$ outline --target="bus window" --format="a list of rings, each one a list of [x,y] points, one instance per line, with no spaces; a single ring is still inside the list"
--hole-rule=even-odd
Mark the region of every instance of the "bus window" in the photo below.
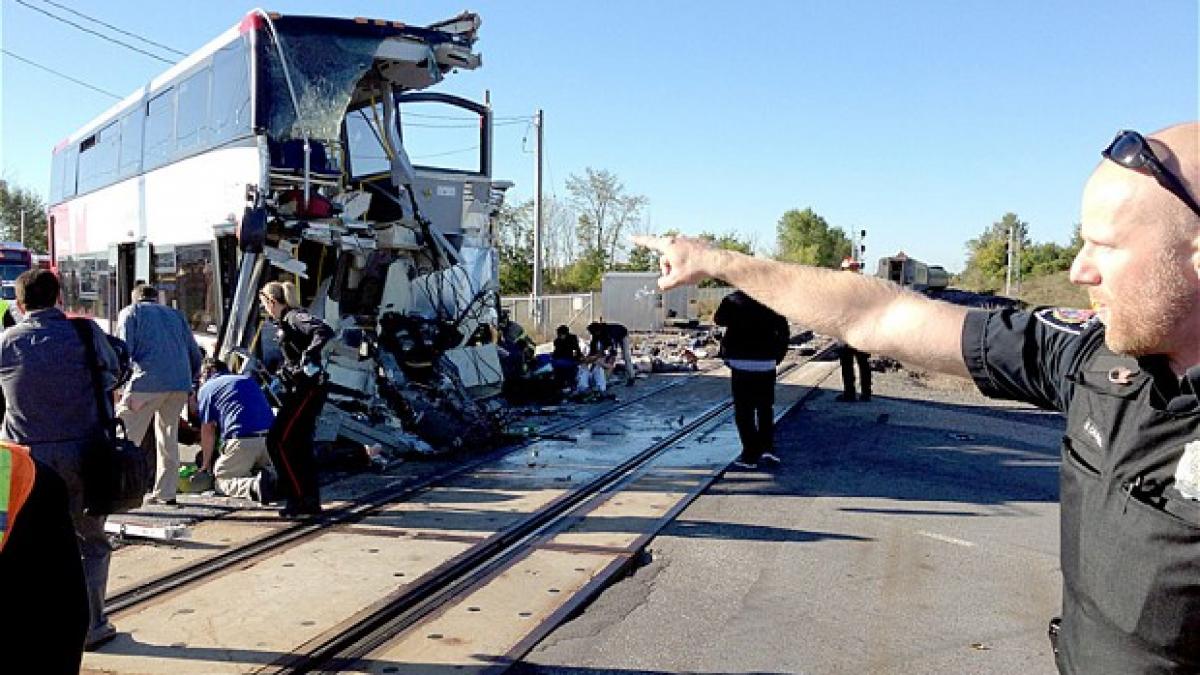
[[[374,115],[370,104],[348,114],[346,118],[346,128],[351,168],[355,178],[389,171],[390,166],[386,151],[381,143],[379,133],[375,126],[376,118],[382,123],[383,115],[380,104],[374,104]]]
[[[181,156],[209,143],[208,105],[210,72],[206,67],[179,84],[176,125],[176,146],[172,156]]]
[[[401,128],[404,147],[412,163],[416,166],[459,172],[482,173],[481,148],[481,116],[471,111],[437,102],[407,102],[401,106]]]
[[[119,143],[119,126],[116,121],[106,126],[95,134],[83,140],[79,157],[79,167],[78,188],[80,192],[87,192],[112,182],[116,175]]]
[[[159,272],[157,285],[162,293],[164,303],[177,309],[185,316],[194,332],[216,335],[220,321],[213,261],[213,247],[211,243],[175,246],[169,253],[170,261],[169,265],[166,251],[156,251],[156,266]]]
[[[109,269],[107,252],[65,257],[59,261],[59,273],[65,311],[72,314],[81,314],[102,317],[106,316]]]
[[[62,198],[68,198],[76,196],[77,163],[79,154],[77,145],[73,144],[64,150],[64,159],[62,165]]]
[[[144,160],[144,170],[148,170],[162,165],[170,161],[174,143],[174,89],[168,89],[155,97],[148,102],[145,133]]]
[[[134,175],[139,171],[142,151],[142,121],[144,116],[139,106],[122,117],[120,121],[120,145],[118,171],[118,178],[124,178]]]
[[[212,143],[217,144],[250,132],[250,121],[249,62],[245,38],[236,41],[217,51],[213,56],[213,78],[211,102]]]

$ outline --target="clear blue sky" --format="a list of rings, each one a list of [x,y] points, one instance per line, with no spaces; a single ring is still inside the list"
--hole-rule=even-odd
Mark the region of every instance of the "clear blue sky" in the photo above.
[[[1033,240],[1066,242],[1078,217],[1080,189],[1114,132],[1124,126],[1146,131],[1200,116],[1198,100],[1198,3],[1194,0],[934,0],[918,2],[826,0],[748,3],[698,1],[496,2],[490,0],[398,2],[282,0],[265,8],[285,13],[357,15],[425,24],[470,8],[484,17],[479,44],[485,67],[446,79],[445,90],[479,99],[490,88],[498,115],[521,115],[545,109],[549,190],[563,196],[565,178],[589,166],[614,171],[630,191],[648,196],[655,229],[737,231],[770,248],[779,216],[788,209],[811,207],[837,227],[868,230],[868,258],[903,251],[955,271],[964,265],[964,244],[1010,210],[1030,223]],[[113,100],[4,56],[0,73],[0,173],[11,181],[46,193],[52,145],[111,104]],[[10,0],[0,0],[3,48],[124,96],[167,66],[63,25]],[[198,2],[55,0],[69,7],[188,52],[237,22],[252,5],[224,0]],[[522,125],[500,128],[495,148],[496,176],[516,181],[513,198],[532,194],[532,155],[522,151]],[[40,0],[25,1],[60,13]]]

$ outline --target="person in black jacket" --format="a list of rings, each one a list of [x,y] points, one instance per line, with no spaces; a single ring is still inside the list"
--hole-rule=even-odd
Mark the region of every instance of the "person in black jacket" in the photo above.
[[[0,480],[6,500],[0,504],[0,582],[4,586],[0,615],[0,660],[5,672],[78,673],[89,625],[89,598],[70,508],[66,483],[49,466],[31,457],[26,447],[0,442]]]
[[[731,370],[731,385],[736,423],[743,450],[733,464],[742,468],[756,468],[760,460],[776,464],[781,463],[773,447],[774,428],[773,414],[776,367],[786,354],[790,331],[786,319],[741,291],[735,291],[723,299],[714,316],[714,324],[727,327],[721,343],[721,355]]]
[[[279,327],[279,342],[285,361],[279,373],[286,386],[278,413],[267,437],[267,447],[273,463],[281,473],[275,490],[287,501],[280,514],[285,517],[297,517],[320,514],[321,510],[313,441],[316,423],[326,400],[325,374],[322,363],[322,349],[334,334],[332,329],[320,319],[292,305],[295,286],[289,283],[271,282],[264,286],[259,295],[262,306]]]

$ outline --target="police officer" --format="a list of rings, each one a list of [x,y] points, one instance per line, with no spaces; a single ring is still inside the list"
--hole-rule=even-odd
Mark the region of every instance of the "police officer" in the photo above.
[[[284,359],[280,374],[286,385],[280,408],[267,436],[267,445],[272,461],[280,474],[275,490],[287,501],[280,514],[285,517],[298,517],[320,514],[321,508],[313,443],[314,426],[327,398],[321,351],[333,335],[332,329],[320,319],[294,306],[295,286],[285,282],[269,282],[259,293],[261,305],[279,327],[278,337]]]
[[[664,289],[710,277],[725,279],[800,324],[907,363],[972,378],[986,395],[1026,401],[1063,412],[1067,418],[1061,473],[1061,565],[1064,581],[1061,625],[1054,624],[1056,663],[1063,674],[1200,673],[1200,374],[1200,122],[1170,127],[1149,137],[1123,130],[1101,153],[1104,157],[1086,185],[1082,206],[1082,246],[1071,268],[1071,281],[1087,287],[1096,314],[1060,311],[970,310],[920,296],[883,280],[776,262],[713,249],[691,238],[635,238],[636,243],[660,250]]]

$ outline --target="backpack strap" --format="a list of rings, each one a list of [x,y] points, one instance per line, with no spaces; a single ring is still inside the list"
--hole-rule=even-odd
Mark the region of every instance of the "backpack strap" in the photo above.
[[[83,345],[85,352],[85,359],[91,374],[92,383],[97,405],[97,418],[106,429],[109,425],[110,417],[104,397],[104,389],[100,375],[100,368],[94,341],[94,325],[89,319],[81,318],[71,318],[69,321]]]

